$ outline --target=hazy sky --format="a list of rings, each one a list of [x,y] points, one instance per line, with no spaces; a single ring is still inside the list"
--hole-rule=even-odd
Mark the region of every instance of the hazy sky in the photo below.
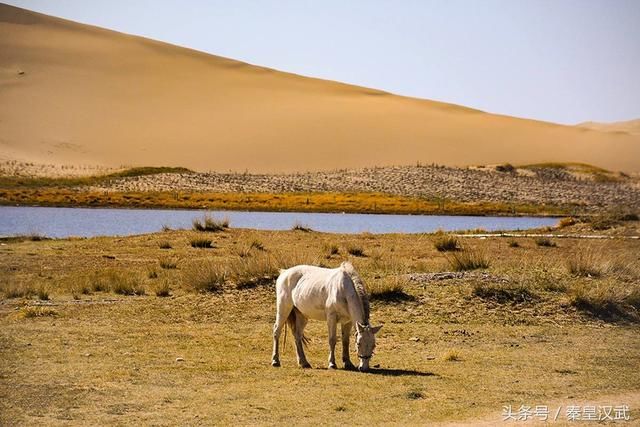
[[[587,120],[612,121],[640,118],[640,0],[495,0],[441,1],[417,0],[383,1],[369,0],[275,1],[120,0],[98,1],[74,0],[3,0],[10,4],[81,22],[164,41],[256,64],[305,75],[341,81],[384,90],[399,94],[460,104],[492,112],[571,124]]]

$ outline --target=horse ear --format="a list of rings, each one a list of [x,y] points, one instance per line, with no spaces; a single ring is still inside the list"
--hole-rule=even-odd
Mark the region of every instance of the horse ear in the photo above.
[[[371,330],[373,334],[376,334],[382,327],[382,325],[379,326],[373,327],[372,326]]]

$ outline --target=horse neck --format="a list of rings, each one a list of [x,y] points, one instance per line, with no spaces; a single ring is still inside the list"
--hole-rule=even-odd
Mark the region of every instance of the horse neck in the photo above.
[[[359,293],[358,294],[357,289],[354,289],[355,292],[352,295],[352,297],[347,299],[348,306],[348,310],[352,321],[358,322],[362,324],[368,324],[369,320],[366,312],[364,306],[364,304]]]

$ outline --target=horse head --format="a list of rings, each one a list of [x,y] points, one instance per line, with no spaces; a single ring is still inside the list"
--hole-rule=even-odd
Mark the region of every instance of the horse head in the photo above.
[[[360,361],[358,369],[362,372],[369,370],[369,362],[375,350],[375,334],[380,330],[382,326],[373,327],[367,324],[362,324],[356,321],[356,345],[358,357]]]

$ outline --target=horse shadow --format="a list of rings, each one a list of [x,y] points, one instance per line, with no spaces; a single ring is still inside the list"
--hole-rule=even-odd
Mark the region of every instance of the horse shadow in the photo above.
[[[439,375],[432,372],[424,372],[420,371],[403,369],[381,368],[373,368],[363,373],[368,374],[386,376],[416,376],[420,377],[435,376]]]

